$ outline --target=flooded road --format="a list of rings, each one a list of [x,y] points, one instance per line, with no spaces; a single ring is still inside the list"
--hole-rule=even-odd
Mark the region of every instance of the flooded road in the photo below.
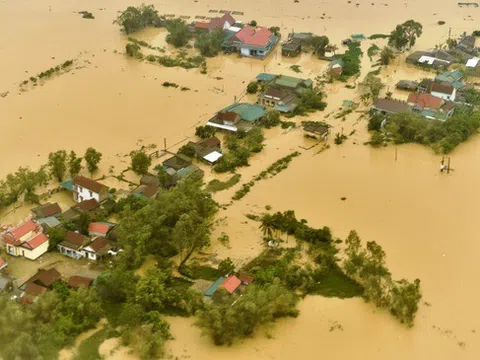
[[[312,226],[330,226],[336,236],[344,237],[354,228],[364,241],[375,240],[385,249],[389,266],[395,278],[422,279],[423,300],[414,329],[405,329],[391,317],[359,299],[345,300],[308,297],[300,303],[300,317],[279,321],[268,338],[262,333],[230,348],[217,348],[192,325],[193,319],[169,318],[175,339],[167,345],[174,357],[195,359],[317,359],[321,357],[340,359],[476,359],[480,357],[479,265],[478,214],[480,173],[479,158],[480,140],[478,136],[461,146],[451,154],[454,172],[448,176],[439,172],[440,157],[428,149],[416,145],[400,146],[395,160],[395,148],[375,149],[362,145],[368,139],[365,119],[360,119],[361,113],[350,114],[344,121],[334,118],[344,100],[359,98],[358,89],[346,89],[343,84],[327,85],[328,106],[325,112],[310,115],[308,119],[325,120],[334,126],[333,132],[355,133],[340,147],[330,139],[331,148],[319,154],[317,148],[308,149],[300,130],[285,131],[278,129],[267,131],[266,149],[252,158],[250,167],[241,170],[241,184],[214,196],[221,203],[228,203],[232,195],[242,184],[280,158],[296,150],[302,152],[287,169],[272,179],[258,182],[246,197],[219,213],[218,218],[226,218],[216,227],[215,236],[225,232],[230,236],[230,249],[214,242],[211,250],[221,258],[230,256],[237,262],[247,261],[261,250],[259,225],[246,219],[245,214],[263,212],[267,204],[275,211],[294,209],[298,218],[306,218]],[[297,59],[282,59],[277,52],[264,61],[241,59],[234,55],[208,59],[208,75],[202,75],[198,69],[164,68],[128,59],[122,54],[126,39],[112,22],[118,11],[142,1],[104,0],[86,4],[70,1],[26,1],[2,0],[0,7],[0,71],[0,93],[9,92],[0,102],[0,178],[22,165],[36,167],[46,162],[49,152],[64,148],[81,153],[91,145],[104,154],[101,172],[106,173],[111,164],[118,170],[127,167],[124,155],[138,146],[138,140],[163,146],[163,138],[170,147],[193,136],[194,127],[204,123],[214,111],[231,103],[257,73],[265,71],[296,75],[289,67],[295,63],[304,72],[296,76],[316,78],[326,69],[327,63],[305,55]],[[353,33],[389,33],[397,23],[413,18],[424,25],[424,33],[415,48],[432,47],[446,40],[450,27],[454,36],[478,28],[480,9],[457,8],[455,1],[386,1],[372,5],[372,1],[316,2],[312,0],[268,2],[211,1],[207,3],[180,0],[153,3],[161,13],[184,15],[208,15],[208,9],[244,10],[243,21],[255,20],[267,26],[280,26],[284,36],[292,29],[326,34],[336,44]],[[75,59],[75,68],[25,92],[19,92],[19,82],[68,59]],[[401,59],[381,74],[390,91],[399,79],[415,80],[430,74],[406,67]],[[165,33],[161,29],[151,29],[134,36],[163,46]],[[164,80],[191,88],[187,92],[161,86]],[[95,20],[86,20],[74,12],[84,10],[94,12]],[[365,55],[362,76],[371,69]],[[127,359],[128,355],[117,352],[116,359]],[[17,212],[8,221],[20,220]],[[436,25],[439,20],[447,21],[445,26]],[[362,47],[365,53],[369,45],[368,41]]]

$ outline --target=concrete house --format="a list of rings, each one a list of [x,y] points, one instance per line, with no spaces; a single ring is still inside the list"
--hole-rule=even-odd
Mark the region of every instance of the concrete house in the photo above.
[[[465,74],[461,71],[457,70],[453,71],[448,71],[441,74],[435,77],[435,81],[444,85],[450,85],[454,87],[458,90],[464,87],[464,84],[460,81],[463,79],[464,75]]]
[[[223,46],[227,51],[237,51],[243,56],[249,57],[264,58],[272,51],[279,39],[279,38],[266,28],[261,26],[253,27],[249,25],[246,25],[239,31],[224,43]]]
[[[62,254],[66,256],[70,257],[74,259],[78,259],[82,258],[86,256],[85,252],[83,251],[83,247],[90,243],[90,238],[84,235],[71,231],[67,231],[65,235],[64,239],[58,246],[58,251]]]
[[[98,182],[88,178],[81,176],[76,176],[73,180],[72,184],[73,186],[73,200],[79,203],[86,200],[94,199],[98,202],[102,202],[104,200],[108,198],[108,187]]]
[[[40,219],[44,218],[53,217],[59,218],[61,215],[62,211],[58,203],[52,203],[47,203],[31,209],[32,214],[35,220],[36,219]]]
[[[49,241],[47,235],[43,233],[43,229],[39,224],[32,220],[28,220],[17,227],[6,231],[2,235],[2,240],[5,245],[7,253],[12,256],[22,256],[31,260],[35,260],[46,252],[47,252],[49,245]]]
[[[275,110],[286,113],[294,111],[299,102],[299,97],[302,92],[313,87],[313,81],[310,79],[304,79],[282,75],[277,75],[261,73],[257,77],[257,81],[265,84],[265,90],[258,95],[258,103],[261,105],[271,107]]]
[[[257,104],[241,103],[234,103],[219,111],[209,120],[206,125],[229,131],[234,132],[241,130],[247,132],[254,127],[257,122],[265,116],[267,112],[266,108]]]
[[[456,94],[457,90],[454,86],[450,85],[444,85],[439,83],[433,82],[428,89],[428,92],[433,96],[446,100],[450,101],[454,101],[456,97]]]
[[[108,253],[112,248],[110,241],[104,237],[97,237],[91,242],[86,246],[82,248],[85,253],[85,256],[90,260],[98,260]]]
[[[447,69],[455,59],[454,57],[445,51],[441,50],[436,50],[434,51],[417,51],[411,54],[406,58],[406,62],[410,64],[431,67],[435,69]]]
[[[216,163],[223,155],[221,152],[220,140],[216,137],[212,137],[212,138],[201,140],[195,143],[190,141],[186,144],[195,149],[195,157],[199,160],[204,161],[210,164]],[[237,114],[234,115],[238,116]]]

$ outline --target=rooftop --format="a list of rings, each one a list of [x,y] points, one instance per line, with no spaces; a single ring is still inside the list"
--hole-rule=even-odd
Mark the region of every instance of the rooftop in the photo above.
[[[64,240],[59,244],[61,245],[68,248],[72,249],[77,250],[84,246],[90,242],[90,239],[86,236],[75,232],[69,231],[65,234]]]
[[[74,206],[74,207],[86,212],[92,211],[100,207],[100,204],[95,200],[97,199],[91,198],[93,199],[85,200],[75,205]]]
[[[47,235],[43,233],[40,233],[36,235],[36,236],[29,240],[21,244],[21,247],[25,248],[29,250],[33,250],[37,248],[43,244],[48,241],[48,239]]]
[[[240,116],[242,120],[249,121],[253,122],[263,117],[267,112],[266,108],[257,104],[241,103],[233,103],[219,112],[224,112],[228,111],[236,113]]]
[[[98,194],[103,190],[108,188],[108,187],[94,180],[87,178],[83,176],[76,176],[73,180],[73,185],[81,186],[82,187]]]
[[[40,284],[47,287],[51,286],[53,283],[61,278],[61,274],[54,268],[52,268],[47,270],[43,269],[39,269],[37,273],[30,279],[29,279],[28,283],[35,283]]]
[[[418,93],[420,94],[411,93],[408,98],[407,102],[412,103],[417,105],[421,108],[438,109],[442,107],[443,101],[442,99],[425,93]]]
[[[95,252],[101,254],[106,253],[110,247],[110,241],[104,237],[96,237],[88,246]]]
[[[106,235],[111,228],[113,228],[111,226],[105,223],[99,222],[94,222],[90,223],[88,230],[89,233],[95,233],[99,234]]]
[[[374,102],[373,107],[380,110],[383,110],[394,113],[408,112],[410,111],[410,107],[407,103],[392,99],[380,98]]]
[[[170,158],[166,160],[162,163],[164,167],[171,168],[172,168],[178,171],[179,170],[188,166],[192,163],[192,159],[189,158],[181,154],[177,154],[175,155],[174,155]]]
[[[243,29],[238,32],[235,36],[240,42],[247,45],[263,47],[267,46],[269,42],[272,35],[272,32],[266,28],[261,26],[253,27],[247,24]]]
[[[93,283],[94,279],[86,277],[80,276],[71,276],[68,281],[68,286],[72,288],[76,288],[77,289],[83,287],[89,287]]]
[[[43,286],[36,284],[32,282],[27,285],[24,291],[28,294],[34,296],[38,296],[46,292],[47,290],[47,288]]]
[[[236,275],[231,275],[222,282],[221,286],[224,288],[231,294],[236,290],[241,283],[240,279],[235,276]]]
[[[30,210],[35,214],[35,216],[39,218],[43,218],[50,217],[56,215],[61,214],[62,211],[58,203],[48,203],[41,205]]]

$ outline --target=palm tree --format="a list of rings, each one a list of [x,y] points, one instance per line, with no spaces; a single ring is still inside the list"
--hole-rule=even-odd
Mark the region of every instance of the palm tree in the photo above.
[[[273,216],[269,214],[264,214],[261,220],[261,224],[259,228],[261,229],[264,236],[264,237],[271,238],[273,237],[273,231],[275,228]]]

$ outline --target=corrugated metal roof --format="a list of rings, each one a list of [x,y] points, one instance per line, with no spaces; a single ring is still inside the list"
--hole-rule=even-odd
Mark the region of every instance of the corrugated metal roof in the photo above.
[[[60,187],[64,188],[70,191],[73,191],[73,180],[69,180],[67,181],[62,182],[58,185],[60,185]]]
[[[221,110],[221,112],[230,111],[234,112],[240,115],[241,119],[246,121],[250,121],[252,122],[257,120],[264,116],[267,112],[266,108],[257,104],[241,103],[234,103],[226,108]]]
[[[59,226],[62,223],[55,217],[45,217],[47,218],[42,218],[37,221],[42,225],[45,224],[51,228]]]
[[[276,75],[268,73],[261,73],[256,76],[257,81],[266,81],[268,82],[274,80],[276,77]]]
[[[225,278],[223,277],[219,277],[207,290],[204,294],[206,296],[213,296],[213,295],[218,287],[219,286],[222,284]]]

